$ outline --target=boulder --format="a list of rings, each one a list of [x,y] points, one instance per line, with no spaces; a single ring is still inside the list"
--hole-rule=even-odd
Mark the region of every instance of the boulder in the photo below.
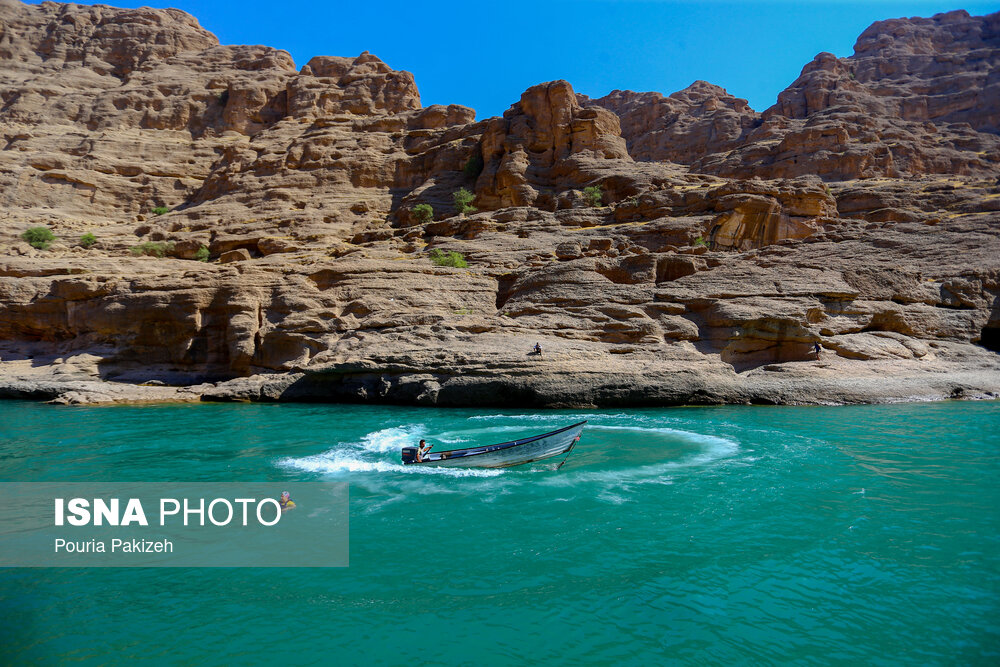
[[[224,252],[219,257],[219,262],[223,264],[240,261],[243,261],[251,259],[250,252],[244,248],[240,248]]]

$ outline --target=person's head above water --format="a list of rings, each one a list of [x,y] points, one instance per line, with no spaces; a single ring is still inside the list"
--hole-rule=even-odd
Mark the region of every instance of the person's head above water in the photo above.
[[[290,493],[288,491],[284,491],[281,495],[282,498],[286,498],[290,497]]]

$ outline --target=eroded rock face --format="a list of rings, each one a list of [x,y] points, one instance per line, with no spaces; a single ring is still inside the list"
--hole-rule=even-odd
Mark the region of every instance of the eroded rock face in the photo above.
[[[830,54],[820,54],[813,64],[807,66],[799,80],[779,96],[778,107],[786,117],[799,117],[837,105],[855,105],[874,115],[897,117],[907,121],[930,122],[937,124],[967,123],[978,132],[1000,133],[1000,83],[994,75],[1000,64],[1000,13],[974,18],[962,9],[926,19],[894,19],[875,23],[858,38],[853,56],[838,61]],[[813,98],[807,109],[800,107],[807,94]],[[836,90],[843,90],[848,94],[838,98]],[[812,72],[824,72],[813,79]]]
[[[501,117],[488,121],[481,143],[485,167],[477,182],[477,202],[485,207],[534,206],[550,210],[556,207],[555,197],[557,193],[587,184],[591,180],[586,172],[589,163],[605,160],[630,160],[624,141],[621,137],[618,116],[601,108],[580,106],[570,84],[564,80],[530,87],[515,105]]]
[[[932,173],[983,176],[996,173],[1000,160],[999,84],[992,75],[1000,66],[1000,14],[974,18],[961,10],[929,18],[897,19],[875,23],[858,38],[854,55],[844,58],[821,52],[779,96],[775,105],[759,115],[721,89],[700,81],[666,99],[655,93],[616,92],[595,102],[622,115],[622,129],[634,158],[646,160],[670,160],[691,165],[692,170],[734,178],[790,178],[813,175],[832,181],[885,176],[894,178]]]
[[[22,63],[38,71],[53,71],[81,66],[99,76],[110,75],[126,81],[136,70],[184,52],[199,51],[218,45],[218,39],[200,26],[194,17],[180,10],[120,9],[103,6],[81,6],[44,2],[35,7],[5,0],[2,6],[4,25],[2,55],[5,60],[21,59]]]
[[[640,93],[617,90],[602,98],[585,101],[613,111],[620,117],[623,136],[627,138],[629,154],[636,160],[653,161],[667,160],[683,164],[691,164],[707,153],[715,153],[727,151],[740,145],[745,133],[756,125],[760,116],[748,106],[747,100],[734,97],[722,88],[703,81],[697,81],[690,86],[667,97],[654,92]]]
[[[339,113],[367,115],[383,112],[393,114],[421,108],[419,95],[412,74],[405,72],[396,72],[375,56],[365,52],[355,59],[320,56],[311,59],[303,69],[300,76],[290,81],[288,91],[288,115],[295,117],[329,116]]]
[[[365,52],[356,58],[318,56],[298,70],[287,53],[262,46],[223,46],[182,11],[0,2],[0,130],[0,396],[57,397],[64,402],[130,399],[108,380],[192,385],[138,389],[134,400],[323,399],[450,405],[651,405],[681,402],[830,402],[1000,393],[1000,242],[993,79],[997,18],[953,14],[874,25],[847,60],[821,54],[765,114],[703,81],[670,96],[619,92],[591,102],[560,80],[529,88],[503,117],[476,122],[474,111],[459,105],[422,107],[413,78]],[[19,235],[35,224],[49,226],[58,237],[48,249],[32,248]],[[451,197],[460,187],[475,192],[477,212],[457,216]],[[543,360],[526,355],[536,341],[546,350]],[[973,82],[979,92],[969,97],[952,91]]]
[[[838,217],[835,199],[816,184],[774,184],[751,181],[743,184],[723,186],[713,191],[711,196],[720,215],[713,221],[709,238],[716,248],[748,250],[760,248],[786,240],[804,239],[821,230],[824,219]]]

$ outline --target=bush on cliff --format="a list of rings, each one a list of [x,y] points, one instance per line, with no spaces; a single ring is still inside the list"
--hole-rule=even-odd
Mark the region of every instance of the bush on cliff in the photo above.
[[[89,248],[94,245],[97,241],[96,236],[92,233],[88,233],[82,234],[79,240],[79,245],[84,248]]]
[[[48,249],[50,245],[56,238],[52,231],[48,228],[43,226],[29,228],[21,234],[21,238],[34,248],[42,250]]]
[[[603,192],[600,185],[596,185],[594,186],[589,186],[584,189],[584,194],[587,204],[592,207],[600,207],[602,204],[603,196]]]
[[[474,194],[465,188],[460,188],[459,190],[453,193],[454,204],[456,212],[460,214],[474,213],[478,210],[471,205],[475,197]]]
[[[417,222],[422,224],[429,222],[433,219],[433,208],[428,204],[419,204],[413,207],[412,212],[413,217]]]
[[[464,175],[471,180],[477,179],[483,170],[484,166],[484,161],[482,156],[478,151],[468,158],[463,168]]]
[[[430,251],[430,258],[433,263],[438,266],[446,266],[458,268],[466,268],[468,265],[463,255],[455,251],[445,253],[439,249],[434,249]]]
[[[162,258],[173,252],[174,248],[173,242],[145,242],[135,246],[131,250],[132,255],[137,256],[150,256]]]
[[[159,207],[155,207],[152,209],[152,213],[156,215],[161,215],[165,214],[169,212],[169,208],[161,206]]]
[[[210,253],[209,248],[204,245],[200,245],[194,256],[194,259],[201,262],[209,262]]]

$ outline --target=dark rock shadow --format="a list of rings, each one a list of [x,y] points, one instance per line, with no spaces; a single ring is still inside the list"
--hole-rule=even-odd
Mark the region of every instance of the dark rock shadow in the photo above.
[[[996,353],[1000,353],[1000,296],[995,297],[991,309],[990,316],[986,324],[980,332],[979,346]]]

